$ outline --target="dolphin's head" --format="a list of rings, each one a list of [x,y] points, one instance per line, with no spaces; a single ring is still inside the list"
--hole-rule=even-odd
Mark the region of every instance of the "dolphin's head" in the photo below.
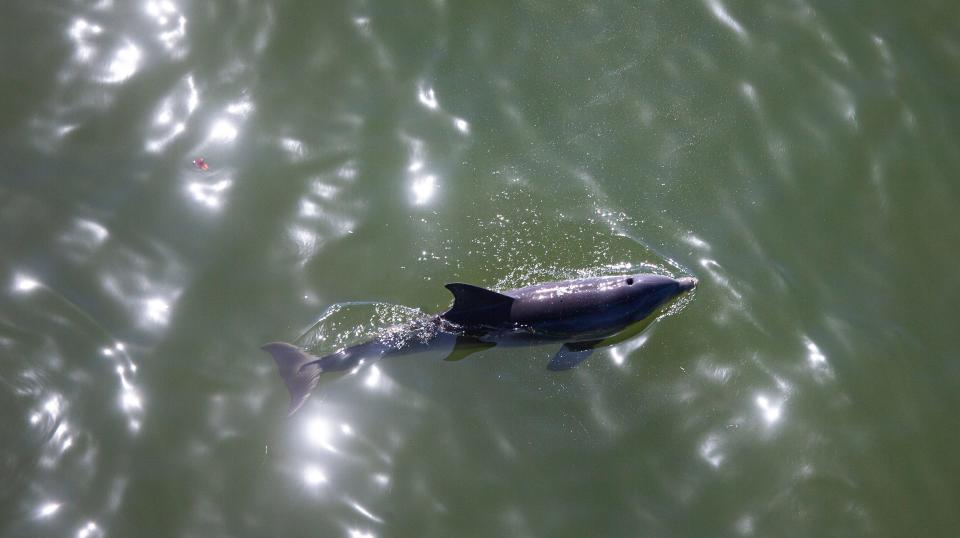
[[[652,274],[625,275],[619,284],[621,291],[633,314],[633,319],[637,321],[647,317],[659,308],[684,293],[694,289],[698,283],[698,279],[691,277],[684,277],[677,279],[665,276]]]

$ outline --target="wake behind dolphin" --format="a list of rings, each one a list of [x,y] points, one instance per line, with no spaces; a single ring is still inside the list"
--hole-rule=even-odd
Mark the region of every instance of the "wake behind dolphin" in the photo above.
[[[454,304],[445,312],[380,334],[371,340],[319,358],[291,344],[279,342],[264,345],[263,349],[272,355],[290,394],[289,415],[293,414],[306,400],[317,384],[321,373],[349,370],[363,363],[388,355],[416,353],[447,343],[454,349],[446,360],[457,360],[470,353],[497,345],[532,345],[559,341],[563,345],[548,365],[548,369],[558,371],[572,368],[587,358],[596,347],[611,345],[637,333],[629,328],[644,328],[655,312],[682,294],[695,288],[698,282],[691,276],[677,279],[655,274],[594,277],[545,283],[499,292],[463,283],[446,284],[454,296]]]

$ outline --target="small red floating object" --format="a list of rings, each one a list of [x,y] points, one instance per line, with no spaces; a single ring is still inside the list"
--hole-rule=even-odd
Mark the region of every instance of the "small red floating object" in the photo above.
[[[200,169],[206,171],[209,167],[205,160],[201,157],[198,157],[192,161],[194,165],[198,167]]]

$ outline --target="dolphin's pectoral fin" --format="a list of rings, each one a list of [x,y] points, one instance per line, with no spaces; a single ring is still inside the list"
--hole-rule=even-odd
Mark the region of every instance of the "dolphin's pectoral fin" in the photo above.
[[[483,288],[463,283],[451,283],[446,285],[454,296],[454,304],[449,310],[441,315],[442,318],[459,325],[495,325],[509,319],[509,312],[515,298]]]
[[[595,345],[599,343],[599,340],[595,341],[568,343],[564,344],[548,364],[547,369],[553,371],[564,371],[575,367],[586,359],[592,354]]]
[[[442,360],[452,362],[459,361],[474,353],[488,349],[497,345],[489,342],[483,342],[473,337],[461,335],[457,337],[454,347],[448,356]]]

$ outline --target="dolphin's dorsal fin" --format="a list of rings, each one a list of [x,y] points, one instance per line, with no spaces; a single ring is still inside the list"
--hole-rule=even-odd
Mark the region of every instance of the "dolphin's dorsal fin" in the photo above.
[[[509,296],[480,287],[461,283],[451,283],[444,286],[454,294],[454,305],[442,315],[443,318],[459,325],[483,325],[490,326],[507,321],[514,298]]]

